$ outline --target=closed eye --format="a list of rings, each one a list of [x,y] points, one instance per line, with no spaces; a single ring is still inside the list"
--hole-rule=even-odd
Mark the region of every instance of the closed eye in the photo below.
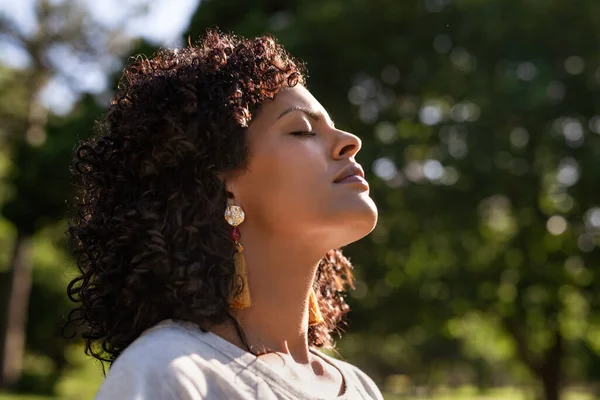
[[[316,135],[316,133],[307,131],[296,131],[298,132],[294,132],[290,133],[293,135],[302,136],[312,136]]]

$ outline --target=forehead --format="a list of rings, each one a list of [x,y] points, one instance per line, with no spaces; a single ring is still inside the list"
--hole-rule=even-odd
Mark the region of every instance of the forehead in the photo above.
[[[303,108],[315,111],[320,113],[324,113],[323,107],[304,86],[299,84],[291,88],[286,87],[280,90],[273,100],[267,100],[262,104],[258,113],[250,125],[249,130],[251,131],[257,128],[265,129],[274,124],[282,113],[290,108],[297,107]]]

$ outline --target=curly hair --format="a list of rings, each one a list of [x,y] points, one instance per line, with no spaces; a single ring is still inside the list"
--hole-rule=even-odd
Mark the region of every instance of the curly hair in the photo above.
[[[281,88],[306,83],[306,71],[301,61],[294,59],[271,35],[248,39],[211,29],[198,42],[183,49],[161,49],[150,58],[136,57],[125,68],[105,117],[96,123],[94,136],[77,144],[70,172],[76,193],[69,205],[71,212],[67,233],[79,272],[67,287],[68,298],[78,304],[69,315],[64,327],[74,325],[85,342],[85,353],[110,364],[145,330],[162,320],[170,318],[195,323],[205,332],[213,324],[231,322],[248,352],[252,352],[242,328],[228,310],[228,298],[242,290],[233,262],[235,248],[223,217],[227,202],[227,193],[217,173],[243,171],[248,165],[246,130],[265,99],[272,99]],[[308,329],[309,345],[334,349],[331,332],[339,332],[349,308],[344,299],[346,285],[353,287],[352,265],[339,249],[332,249],[321,258],[313,285],[325,321]]]

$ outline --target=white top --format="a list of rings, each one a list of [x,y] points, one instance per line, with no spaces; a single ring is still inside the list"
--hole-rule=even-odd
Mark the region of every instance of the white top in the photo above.
[[[310,348],[312,353],[338,369],[342,374],[346,387],[343,395],[335,397],[316,397],[306,392],[302,388],[284,379],[266,362],[212,332],[203,332],[195,325],[168,319],[147,330],[124,350],[122,354],[114,361],[94,400],[205,400],[225,399],[230,400],[288,400],[292,399],[329,400],[383,400],[383,396],[371,378],[355,366]]]

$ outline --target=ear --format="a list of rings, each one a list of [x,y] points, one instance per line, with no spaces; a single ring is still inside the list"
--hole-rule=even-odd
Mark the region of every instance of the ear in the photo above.
[[[236,183],[237,179],[236,179],[238,175],[231,172],[220,172],[216,174],[217,178],[223,182],[224,189],[226,193],[228,199],[236,199]]]

